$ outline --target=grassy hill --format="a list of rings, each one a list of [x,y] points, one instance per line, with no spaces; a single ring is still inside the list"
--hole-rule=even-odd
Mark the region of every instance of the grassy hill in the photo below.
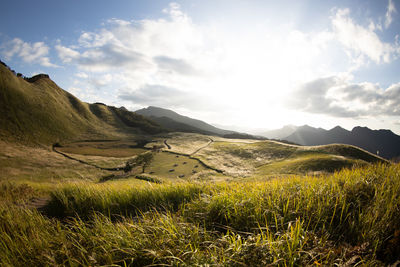
[[[118,138],[140,133],[158,133],[164,131],[158,124],[137,114],[130,112],[123,108],[110,107],[103,104],[88,104],[81,101],[77,98],[59,87],[50,79],[44,76],[28,80],[16,76],[4,65],[0,64],[0,138],[8,140],[15,140],[27,143],[41,143],[48,144],[62,140],[106,138]]]
[[[279,174],[305,174],[313,172],[332,172],[347,167],[379,162],[386,162],[386,160],[364,150],[350,145],[336,144],[320,146],[301,146],[288,144],[270,140],[238,139],[230,139],[219,137],[185,133],[170,133],[169,135],[159,139],[154,143],[161,145],[166,141],[170,148],[164,148],[164,150],[191,156],[193,158],[198,159],[211,168],[218,170],[229,176],[240,177],[246,177],[253,176],[262,177]]]

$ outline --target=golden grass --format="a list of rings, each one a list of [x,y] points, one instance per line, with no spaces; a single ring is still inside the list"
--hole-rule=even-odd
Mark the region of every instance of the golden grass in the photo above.
[[[0,181],[8,180],[12,181],[19,180],[27,180],[44,182],[49,181],[55,182],[69,180],[95,180],[102,176],[110,173],[111,172],[105,171],[70,160],[50,150],[50,148],[31,147],[0,141],[0,147],[2,148],[0,151]]]
[[[246,176],[293,173],[304,173],[318,171],[326,171],[331,172],[346,167],[350,167],[356,164],[360,164],[372,162],[384,162],[384,160],[358,148],[352,146],[342,145],[331,145],[316,147],[308,147],[289,145],[273,141],[260,141],[252,143],[230,142],[223,142],[219,141],[213,143],[192,156],[201,160],[208,165],[217,169],[223,170],[225,174],[237,177]]]
[[[170,179],[174,179],[191,180],[191,177],[197,173],[204,171],[206,168],[196,160],[195,160],[183,155],[178,155],[165,152],[160,153],[156,153],[153,161],[150,165],[146,170],[146,173],[152,173],[153,176]]]
[[[146,150],[139,148],[106,148],[86,147],[62,147],[56,149],[58,150],[65,153],[78,154],[92,156],[113,157],[122,158],[131,157],[137,155],[146,151]]]
[[[397,210],[400,203],[400,165],[377,164],[351,170],[343,170],[332,175],[310,176],[294,176],[262,182],[182,183],[157,185],[145,182],[124,180],[95,184],[90,182],[70,183],[53,185],[52,200],[47,208],[55,215],[62,216],[62,220],[47,217],[18,203],[13,204],[12,199],[24,199],[26,195],[36,194],[28,186],[21,184],[10,184],[0,187],[0,265],[50,265],[54,266],[77,265],[83,266],[104,265],[127,265],[140,266],[144,265],[193,266],[204,265],[227,266],[354,266],[385,266],[398,260],[400,240],[397,235],[400,230]]]

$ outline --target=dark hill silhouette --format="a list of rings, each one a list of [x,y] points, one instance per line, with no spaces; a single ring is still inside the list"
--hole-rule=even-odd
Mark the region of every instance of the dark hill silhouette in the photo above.
[[[379,156],[389,159],[400,156],[400,137],[389,130],[372,130],[366,127],[356,127],[351,131],[346,130],[339,126],[337,126],[330,130],[326,130],[319,128],[314,128],[306,125],[300,127],[292,134],[285,138],[285,140],[303,145],[321,145],[337,143],[348,144],[357,146],[375,154],[379,153]]]
[[[182,123],[165,116],[161,117],[150,116],[146,118],[148,118],[156,122],[161,126],[172,131],[176,131],[194,133],[199,133],[207,135],[214,135],[215,133],[203,130],[192,126],[188,124]]]
[[[220,129],[207,123],[206,122],[181,115],[171,110],[166,109],[152,106],[148,106],[150,107],[145,108],[135,111],[135,113],[151,118],[156,121],[164,127],[170,129],[177,131],[186,131],[183,129],[188,129],[200,131],[200,133],[204,133],[222,135],[232,134],[236,132]],[[164,118],[162,117],[172,119],[170,120],[161,120],[155,118]],[[177,126],[184,126],[181,128]],[[177,124],[180,123],[180,125]]]

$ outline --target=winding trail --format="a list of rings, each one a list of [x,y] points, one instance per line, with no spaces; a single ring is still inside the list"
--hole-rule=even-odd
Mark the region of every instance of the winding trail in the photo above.
[[[194,159],[201,163],[205,167],[215,171],[218,173],[224,173],[224,171],[211,166],[202,161],[201,159],[194,157],[194,155],[203,149],[204,149],[213,143],[214,141],[213,139],[209,138],[209,142],[205,145],[202,147],[201,147],[189,155],[189,158]]]
[[[171,147],[167,142],[167,138],[166,140],[165,138],[164,143],[167,147],[169,149],[171,149]]]
[[[198,153],[198,152],[212,144],[214,141],[213,139],[209,138],[209,142],[205,145],[199,148],[195,151],[190,154],[188,154],[172,151],[165,151],[167,150],[162,151],[162,152],[189,157],[191,159],[195,160],[204,167],[211,170],[215,171],[218,173],[223,173],[225,172],[221,170],[208,165],[209,164],[204,163],[201,159],[194,157],[194,154]],[[168,149],[171,149],[171,146],[167,143],[167,139],[165,139],[164,142]]]
[[[208,169],[216,171],[218,173],[223,173],[225,172],[221,170],[208,165],[208,164],[204,163],[201,159],[194,157],[194,154],[198,153],[198,152],[212,144],[214,141],[213,139],[209,138],[209,142],[205,145],[199,148],[191,154],[187,154],[171,151],[161,151],[164,152],[179,155],[185,156],[197,161],[203,166]],[[120,171],[124,169],[122,167],[118,168],[105,168],[92,163],[87,162],[73,157],[56,149],[56,144],[52,144],[52,150],[56,153],[57,153],[71,160],[73,160],[86,165],[94,167],[101,170],[112,171]],[[164,139],[164,143],[167,147],[170,150],[171,146],[167,143],[167,139]]]
[[[213,139],[209,138],[208,137],[209,141],[206,145],[205,145],[202,147],[201,147],[189,155],[192,156],[197,153],[201,150],[207,147],[213,143],[214,141]]]
[[[102,170],[113,171],[121,171],[123,169],[122,167],[118,168],[107,168],[101,167],[95,164],[84,161],[73,157],[68,155],[68,154],[61,152],[57,150],[55,145],[53,145],[52,148],[53,151],[69,159],[79,162],[79,163],[94,167]]]

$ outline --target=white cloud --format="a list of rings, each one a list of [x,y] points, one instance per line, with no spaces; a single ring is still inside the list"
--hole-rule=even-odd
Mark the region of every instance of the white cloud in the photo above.
[[[132,92],[129,89],[125,91],[121,91],[119,98],[123,100],[127,100],[136,103],[141,103],[145,105],[161,106],[166,107],[177,108],[182,107],[187,105],[205,107],[205,101],[201,105],[199,100],[200,96],[177,89],[164,86],[160,85],[153,85],[147,84],[142,87]]]
[[[265,115],[279,110],[280,117],[269,118],[269,123],[274,120],[278,123],[282,117],[293,117],[281,107],[287,95],[291,96],[288,105],[292,108],[312,114],[327,114],[338,117],[367,116],[369,111],[373,109],[379,110],[371,92],[382,92],[381,88],[359,83],[355,88],[360,94],[369,92],[370,102],[359,96],[347,99],[353,86],[348,79],[337,74],[343,72],[347,74],[369,61],[380,63],[391,62],[397,55],[398,45],[382,42],[376,32],[382,27],[371,20],[367,28],[358,24],[351,18],[349,10],[338,10],[331,19],[331,27],[318,32],[305,33],[292,26],[273,28],[266,27],[239,29],[227,29],[219,25],[197,25],[180,8],[178,4],[171,4],[164,12],[164,18],[134,21],[110,20],[96,31],[82,32],[74,46],[65,47],[59,43],[56,49],[62,62],[76,65],[83,74],[75,75],[83,80],[75,86],[82,88],[86,86],[94,92],[112,92],[113,100],[126,106],[137,106],[156,105],[168,108],[178,109],[188,114],[198,111],[203,114],[207,108],[211,121],[223,120],[227,123],[236,123],[240,120],[249,120],[249,113],[252,112],[252,124],[265,119]],[[389,114],[388,108],[378,111],[382,114]],[[380,106],[388,106],[388,100]],[[322,79],[318,77],[331,77]]]
[[[90,81],[88,81],[96,87],[94,88],[100,88],[108,85],[111,84],[112,80],[113,80],[113,76],[110,74],[104,74],[106,75],[99,76],[95,78],[90,79]]]
[[[77,51],[76,51],[71,48],[66,47],[59,44],[55,46],[55,48],[57,52],[59,57],[64,63],[68,63],[79,58],[80,57],[80,53]]]
[[[161,71],[165,71],[178,73],[186,75],[196,74],[196,70],[188,63],[185,60],[173,58],[166,56],[157,56],[153,58],[155,63],[156,63]]]
[[[84,72],[79,72],[74,75],[79,78],[86,79],[89,77],[88,74],[87,74]]]
[[[126,26],[131,24],[132,23],[128,21],[115,18],[113,18],[106,21],[108,22],[106,23],[110,24],[114,24],[120,26]]]
[[[376,84],[366,82],[362,83],[351,83],[347,77],[339,76],[331,76],[333,77],[320,78],[301,85],[289,97],[287,103],[288,107],[293,109],[310,113],[323,114],[335,117],[369,118],[377,116],[400,116],[400,83],[392,85],[385,89]]]
[[[2,45],[1,53],[7,60],[11,60],[14,56],[21,58],[24,62],[31,63],[36,63],[46,67],[57,67],[57,65],[51,63],[48,56],[49,52],[49,47],[43,42],[28,43],[18,38],[14,38],[14,39]]]
[[[388,2],[387,11],[385,15],[385,28],[388,28],[391,24],[393,20],[393,14],[397,12],[397,11],[394,4],[393,0],[389,0]]]
[[[339,9],[332,19],[332,23],[333,29],[339,42],[347,48],[348,52],[352,53],[352,57],[357,58],[364,56],[377,63],[389,63],[397,56],[399,47],[396,45],[381,41],[379,37],[374,31],[376,27],[371,25],[367,28],[364,27],[354,22],[350,15],[350,9]]]

